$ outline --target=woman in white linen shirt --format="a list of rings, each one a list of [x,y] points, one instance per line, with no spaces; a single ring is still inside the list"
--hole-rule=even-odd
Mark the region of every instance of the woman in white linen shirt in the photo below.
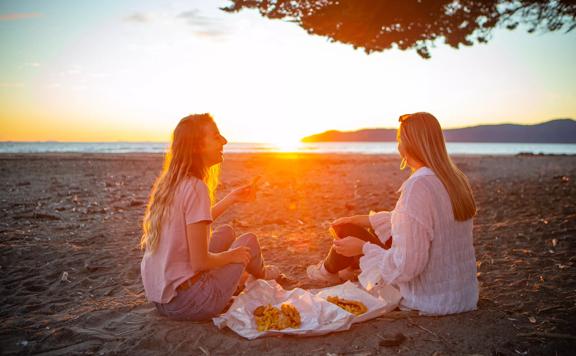
[[[333,226],[348,229],[353,226],[373,229],[379,239],[376,243],[362,234],[338,235],[327,258],[317,265],[309,266],[308,275],[315,280],[337,281],[337,272],[349,267],[352,260],[347,258],[361,256],[359,281],[368,290],[381,283],[398,286],[402,296],[401,305],[431,315],[442,315],[475,310],[478,299],[478,287],[476,263],[472,233],[476,206],[468,179],[456,166],[448,156],[441,128],[436,118],[432,114],[420,112],[401,116],[398,132],[398,149],[402,159],[401,169],[408,165],[414,173],[402,184],[400,197],[394,211],[340,218],[333,222]],[[386,250],[384,245],[392,236],[392,246]],[[339,259],[345,263],[333,263]]]

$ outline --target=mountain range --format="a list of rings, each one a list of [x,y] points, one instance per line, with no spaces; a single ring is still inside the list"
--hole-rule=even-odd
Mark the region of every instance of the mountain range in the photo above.
[[[508,124],[484,125],[453,129],[444,129],[444,136],[447,142],[522,143],[576,143],[576,121],[572,119],[557,119],[538,124],[530,125]],[[331,130],[323,133],[307,136],[301,139],[302,142],[371,142],[396,141],[396,129],[377,128],[373,129],[364,129],[356,131],[341,131]]]

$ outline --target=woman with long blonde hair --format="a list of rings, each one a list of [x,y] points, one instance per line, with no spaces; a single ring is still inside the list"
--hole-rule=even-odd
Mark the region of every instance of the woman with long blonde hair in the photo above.
[[[335,220],[332,225],[336,238],[327,257],[319,263],[308,267],[307,272],[310,279],[336,283],[358,263],[360,268],[359,281],[368,290],[379,284],[393,285],[399,288],[402,298],[401,305],[431,315],[442,315],[475,310],[478,299],[478,288],[476,263],[472,232],[476,206],[468,179],[449,157],[440,125],[433,115],[423,112],[401,116],[397,137],[399,153],[402,159],[401,168],[409,166],[413,174],[402,184],[400,197],[393,211],[347,217]],[[375,235],[368,230],[373,229]]]
[[[275,278],[278,274],[277,268],[270,266],[264,267],[260,246],[255,235],[248,233],[237,238],[231,226],[222,226],[212,232],[211,223],[233,204],[254,199],[256,187],[253,183],[236,189],[217,203],[212,204],[217,183],[220,164],[223,158],[223,147],[227,142],[209,114],[197,114],[184,117],[174,129],[170,150],[165,157],[163,170],[153,186],[144,218],[141,246],[145,252],[141,264],[141,273],[146,296],[156,307],[161,314],[175,319],[196,320],[208,319],[222,312],[236,290],[245,270],[256,278]]]

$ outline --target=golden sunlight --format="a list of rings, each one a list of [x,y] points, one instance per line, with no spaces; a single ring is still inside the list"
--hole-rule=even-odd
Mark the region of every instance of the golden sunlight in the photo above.
[[[303,143],[301,142],[297,139],[289,139],[285,140],[279,140],[271,143],[271,144],[274,148],[275,151],[280,152],[297,152],[303,147]]]

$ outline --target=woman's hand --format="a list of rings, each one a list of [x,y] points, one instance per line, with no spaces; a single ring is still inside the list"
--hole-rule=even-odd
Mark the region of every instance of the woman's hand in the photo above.
[[[258,182],[260,178],[259,176],[253,179],[251,183],[240,187],[234,190],[227,195],[221,200],[212,206],[212,215],[214,221],[229,208],[232,204],[239,202],[247,202],[255,200],[258,186]]]
[[[347,257],[351,257],[358,256],[363,254],[363,247],[366,241],[360,239],[355,237],[348,236],[344,238],[335,240],[333,242],[333,247],[336,252],[341,255]]]
[[[260,178],[259,176],[256,176],[251,183],[242,186],[232,191],[230,194],[234,202],[249,202],[254,201],[256,197],[256,193],[258,189],[258,182]]]
[[[358,225],[364,227],[370,227],[370,224],[369,219],[367,215],[354,215],[356,216],[345,217],[339,218],[333,221],[331,225],[334,226],[345,224],[351,224]]]
[[[249,247],[247,246],[241,246],[236,248],[229,250],[230,254],[230,263],[240,263],[246,265],[250,262],[251,258],[251,251]]]
[[[342,217],[335,220],[330,224],[333,226],[335,226],[345,224],[353,224],[354,217]]]

